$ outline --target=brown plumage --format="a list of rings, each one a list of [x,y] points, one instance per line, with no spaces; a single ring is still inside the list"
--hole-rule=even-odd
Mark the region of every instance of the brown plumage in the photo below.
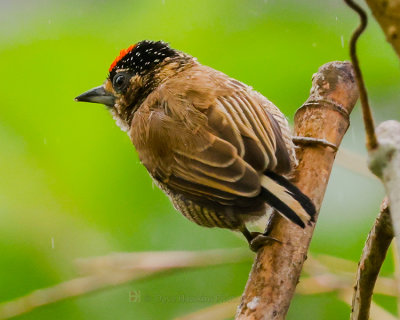
[[[171,48],[163,42],[142,41],[126,50],[115,60],[110,68],[110,74],[104,85],[77,97],[78,101],[100,102],[108,105],[118,124],[127,131],[139,155],[141,161],[157,184],[170,198],[176,209],[189,219],[202,226],[227,228],[242,231],[248,240],[252,238],[245,227],[245,223],[265,214],[268,203],[303,228],[316,212],[310,200],[282,176],[290,174],[296,163],[295,153],[287,120],[275,105],[250,87],[211,68],[200,64],[195,58]]]

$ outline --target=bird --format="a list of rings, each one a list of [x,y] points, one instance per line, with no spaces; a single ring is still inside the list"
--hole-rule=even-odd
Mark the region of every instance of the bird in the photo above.
[[[223,228],[242,232],[254,252],[270,240],[267,233],[250,232],[247,224],[264,216],[269,208],[278,211],[281,215],[302,228],[313,222],[316,210],[312,201],[293,184],[289,180],[297,162],[291,131],[286,117],[273,103],[251,87],[221,72],[200,63],[195,57],[173,48],[164,41],[143,40],[122,50],[109,67],[108,75],[104,83],[76,97],[76,101],[104,104],[111,113],[118,126],[129,135],[141,162],[146,168],[154,182],[170,199],[174,207],[188,219],[201,226]]]

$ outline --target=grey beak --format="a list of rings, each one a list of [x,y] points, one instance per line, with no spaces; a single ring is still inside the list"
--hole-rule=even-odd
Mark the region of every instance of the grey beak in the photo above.
[[[75,98],[75,101],[81,102],[85,102],[98,103],[103,104],[109,107],[113,107],[115,103],[115,97],[104,89],[104,86],[99,86],[87,91],[80,95]]]

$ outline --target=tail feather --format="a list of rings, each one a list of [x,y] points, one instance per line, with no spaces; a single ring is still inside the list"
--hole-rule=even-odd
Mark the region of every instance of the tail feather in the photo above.
[[[310,221],[314,221],[316,210],[314,205],[309,198],[305,195],[295,186],[282,176],[276,174],[272,172],[268,171],[261,178],[261,184],[263,188],[263,193],[268,204],[276,209],[288,219],[304,228],[306,223]]]
[[[278,211],[283,214],[283,216],[303,228],[305,228],[305,223],[308,221],[302,221],[305,219],[300,218],[300,215],[293,210],[284,202],[277,197],[272,193],[266,189],[262,189],[262,193],[265,197],[267,203]]]

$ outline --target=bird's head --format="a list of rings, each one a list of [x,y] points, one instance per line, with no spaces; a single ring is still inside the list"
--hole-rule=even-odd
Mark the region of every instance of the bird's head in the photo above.
[[[107,78],[103,85],[94,88],[76,97],[75,101],[98,103],[106,105],[111,111],[119,126],[124,130],[128,130],[134,113],[147,96],[164,80],[174,75],[190,61],[192,57],[169,47],[167,43],[160,41],[151,41],[145,40],[120,51],[119,55],[112,63],[109,68],[109,73]]]

